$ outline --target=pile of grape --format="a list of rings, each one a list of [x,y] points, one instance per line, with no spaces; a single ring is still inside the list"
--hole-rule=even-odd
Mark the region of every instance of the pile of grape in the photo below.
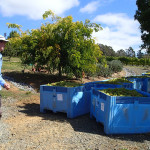
[[[150,72],[148,72],[144,74],[149,75],[150,75]]]
[[[82,86],[82,84],[80,83],[75,82],[71,81],[61,81],[59,82],[52,83],[50,84],[46,84],[49,86],[55,86],[68,87],[73,87]]]
[[[146,76],[146,74],[142,76],[130,76],[126,77],[127,79],[130,78],[148,78],[148,76]],[[147,73],[147,75],[148,75],[148,74]]]
[[[129,96],[136,97],[147,97],[139,93],[135,90],[131,90],[123,88],[118,88],[110,89],[111,88],[108,89],[98,90],[110,96],[124,96],[131,97]]]
[[[109,81],[99,82],[96,83],[100,84],[113,84],[122,85],[124,83],[132,83],[132,82],[128,80],[124,77],[120,78],[119,78],[108,80]]]

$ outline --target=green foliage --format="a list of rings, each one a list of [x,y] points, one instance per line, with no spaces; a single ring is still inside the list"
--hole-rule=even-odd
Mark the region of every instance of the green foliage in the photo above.
[[[139,50],[137,54],[138,59],[139,58],[142,58],[144,55],[144,53],[142,53],[142,50]]]
[[[112,75],[112,73],[118,72],[122,71],[123,67],[123,63],[122,65],[121,61],[117,60],[112,60],[111,58],[115,58],[113,57],[108,57],[111,59],[108,59],[113,61],[110,61],[108,62],[105,57],[101,57],[99,60],[99,64],[98,62],[96,70],[96,75],[99,76],[107,77]]]
[[[118,72],[122,71],[123,67],[123,63],[122,65],[121,61],[117,60],[113,60],[110,62],[108,62],[109,67],[112,71],[113,72]]]
[[[112,89],[108,88],[110,89],[99,90],[102,92],[108,95],[113,96],[127,96],[131,97],[129,96],[136,97],[146,97],[144,96],[136,91],[137,90],[130,90],[123,88],[116,88]]]
[[[119,49],[116,53],[117,57],[126,57],[127,56],[126,52],[122,49],[120,51]]]
[[[59,76],[62,76],[62,73],[73,75],[77,77],[81,77],[83,71],[93,73],[96,71],[96,65],[97,61],[101,56],[102,54],[98,46],[92,38],[92,34],[94,30],[97,31],[101,30],[100,25],[94,23],[90,23],[90,21],[86,19],[85,23],[77,21],[78,22],[73,22],[73,18],[70,16],[63,18],[59,18],[51,11],[46,11],[43,15],[44,20],[50,15],[52,16],[52,20],[57,20],[53,23],[47,23],[42,25],[40,29],[33,30],[27,34],[22,37],[22,42],[21,59],[24,64],[35,64],[40,67],[45,66],[51,73],[55,71],[59,71]]]
[[[150,58],[148,57],[144,57],[139,59],[135,57],[109,57],[111,56],[105,58],[107,59],[105,60],[110,61],[115,60],[119,60],[123,63],[121,64],[128,65],[132,65],[141,66],[139,65],[146,66],[146,65],[149,66],[150,64]]]
[[[104,44],[99,44],[100,49],[103,53],[103,55],[108,56],[116,56],[116,53],[111,46],[103,45]]]
[[[135,16],[134,16],[136,20],[138,20],[140,24],[140,27],[142,35],[141,36],[143,42],[144,43],[140,46],[145,49],[150,53],[150,25],[149,27],[150,23],[150,1],[148,0],[137,0],[136,3],[136,4],[138,8],[138,10],[136,12]]]
[[[103,56],[98,59],[98,63],[99,63],[105,67],[106,69],[108,67],[106,58],[107,57]]]
[[[132,47],[129,47],[126,51],[127,57],[135,57],[135,52]]]
[[[98,76],[107,77],[111,76],[113,72],[112,71],[108,66],[106,68],[105,66],[101,64],[97,64],[96,75]]]
[[[8,38],[9,42],[7,42],[5,47],[5,51],[3,52],[4,56],[8,56],[10,60],[11,57],[15,57],[19,55],[21,48],[22,41],[21,37],[17,36],[19,37],[13,37],[9,39]]]
[[[23,26],[16,24],[11,23],[7,23],[5,24],[9,27],[7,28],[16,28],[20,31],[22,32],[21,27]]]
[[[8,36],[7,38],[10,39],[8,38],[20,37],[20,34],[16,31],[11,31]]]
[[[62,18],[58,16],[57,16],[50,10],[46,11],[45,12],[43,15],[43,18],[44,20],[50,16],[51,16],[53,22],[55,19],[56,21]]]

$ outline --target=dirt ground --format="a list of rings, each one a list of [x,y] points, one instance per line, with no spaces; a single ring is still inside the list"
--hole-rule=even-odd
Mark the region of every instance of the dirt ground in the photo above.
[[[68,119],[65,113],[58,113],[48,112],[45,114],[40,113],[40,95],[41,94],[37,93],[32,95],[27,99],[23,99],[20,101],[11,97],[2,99],[2,104],[3,116],[0,122],[0,150],[56,150],[72,150],[70,149],[96,150],[100,149],[101,150],[150,150],[150,134],[126,135],[109,135],[109,136],[104,133],[103,124],[97,123],[94,119],[90,119],[89,114],[72,119]],[[25,91],[21,91],[15,87],[11,83],[11,88],[10,90],[14,92],[19,94]],[[125,71],[118,74],[114,74],[113,77],[118,77],[125,76]],[[92,80],[84,79],[84,82],[94,81]],[[31,83],[35,85],[37,88],[37,83]],[[97,79],[99,78],[94,80],[101,80],[106,78]]]

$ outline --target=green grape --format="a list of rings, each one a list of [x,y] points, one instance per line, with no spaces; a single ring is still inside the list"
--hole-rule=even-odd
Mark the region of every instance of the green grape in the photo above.
[[[126,77],[127,79],[130,78],[149,78],[149,77],[145,75],[143,76],[130,76]]]
[[[120,78],[117,78],[113,79],[103,82],[97,82],[97,84],[113,84],[122,85],[124,83],[132,83],[132,82],[128,80],[124,77]]]
[[[123,88],[116,88],[112,89],[108,88],[109,89],[98,90],[108,95],[113,96],[127,96],[131,97],[129,96],[136,97],[147,97],[145,96],[144,96],[136,91],[137,90],[130,90]]]
[[[49,84],[48,82],[47,86],[55,86],[68,87],[73,87],[80,86],[83,84],[71,81],[59,81],[61,82],[56,82]]]

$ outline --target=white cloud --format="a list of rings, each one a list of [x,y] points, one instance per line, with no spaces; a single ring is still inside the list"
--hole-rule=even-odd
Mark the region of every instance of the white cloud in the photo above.
[[[85,13],[85,12],[90,13],[91,13],[97,10],[100,5],[100,2],[98,1],[93,1],[89,3],[84,7],[80,9],[80,12]]]
[[[139,27],[139,23],[133,19],[128,17],[126,14],[109,14],[111,13],[107,14],[96,16],[93,22],[97,22],[103,25],[103,30],[96,33],[93,33],[93,37],[96,37],[96,41],[99,43],[104,44],[110,46],[112,46],[115,51],[122,49],[124,49],[124,50],[130,47],[130,46],[134,48],[136,50],[138,50],[142,42],[141,40]]]
[[[115,0],[96,0],[94,1],[93,1],[89,3],[79,10],[81,11],[79,12],[86,13],[90,14],[94,12],[101,6],[107,5]]]
[[[0,5],[0,9],[3,16],[7,16],[22,15],[27,16],[32,19],[37,20],[35,19],[40,19],[42,18],[42,14],[46,11],[50,9],[56,14],[58,15],[62,15],[65,11],[71,9],[71,8],[79,5],[79,0],[27,0],[23,1],[19,0],[1,0]]]

